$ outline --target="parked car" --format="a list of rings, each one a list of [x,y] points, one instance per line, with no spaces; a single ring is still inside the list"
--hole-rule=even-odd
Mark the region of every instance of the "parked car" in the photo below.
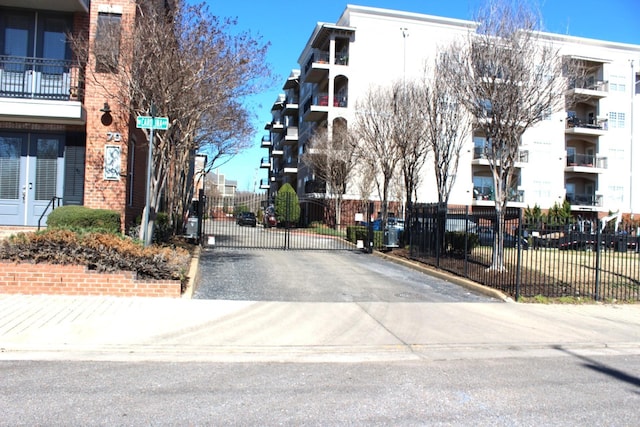
[[[478,233],[479,241],[481,246],[492,246],[494,241],[494,231],[492,227],[478,227]],[[517,242],[518,236],[513,235],[508,233],[504,233],[504,248],[513,248],[517,247]],[[528,249],[528,240],[523,237],[521,240],[521,245],[522,249]]]
[[[257,223],[256,215],[252,212],[243,212],[238,215],[238,216],[236,221],[238,225],[243,226],[247,226],[256,227]]]
[[[272,206],[270,206],[265,209],[263,217],[263,225],[265,228],[276,227],[277,225],[277,221],[275,212],[275,208]]]

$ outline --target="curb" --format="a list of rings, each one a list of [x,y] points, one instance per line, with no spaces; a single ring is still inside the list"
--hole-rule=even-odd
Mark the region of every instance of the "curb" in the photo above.
[[[193,294],[195,290],[195,286],[197,277],[199,273],[199,269],[198,268],[199,264],[199,260],[201,253],[201,246],[198,245],[196,248],[192,257],[188,274],[189,280],[186,288],[184,292],[181,296],[182,299],[192,299]]]
[[[400,264],[418,271],[461,286],[473,291],[477,292],[490,297],[495,298],[504,302],[514,302],[513,299],[500,291],[462,277],[456,276],[452,274],[438,270],[430,266],[406,259],[391,255],[390,255],[377,251],[372,252],[377,256],[395,263]]]

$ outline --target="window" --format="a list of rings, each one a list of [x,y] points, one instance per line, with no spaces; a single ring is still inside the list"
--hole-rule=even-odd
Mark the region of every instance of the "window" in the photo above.
[[[625,126],[625,113],[621,112],[610,112],[609,115],[609,127],[612,128],[624,128]]]
[[[120,44],[121,18],[121,14],[105,13],[99,13],[96,35],[94,46],[94,53],[96,60],[96,64],[95,68],[97,72],[109,72],[113,73],[117,72],[119,61]]]
[[[626,80],[625,76],[619,75],[610,75],[609,84],[609,90],[612,92],[625,92],[626,90]]]

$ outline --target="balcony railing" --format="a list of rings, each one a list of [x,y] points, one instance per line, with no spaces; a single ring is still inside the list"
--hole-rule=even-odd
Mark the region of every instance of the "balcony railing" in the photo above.
[[[566,121],[566,128],[583,128],[592,129],[607,130],[608,125],[606,120],[598,120],[594,118],[590,118],[578,117],[574,115],[568,115]]]
[[[80,87],[79,68],[73,61],[9,56],[1,55],[0,60],[0,97],[6,97],[36,99],[69,100],[82,100],[83,95]]]
[[[591,79],[578,79],[570,84],[569,89],[583,89],[596,91],[607,92],[608,90],[608,81],[594,81]]]
[[[597,207],[601,207],[603,203],[603,199],[602,195],[588,194],[584,194],[566,193],[566,200],[572,205],[576,205]]]
[[[488,160],[489,158],[487,154],[487,148],[480,146],[474,146],[474,152],[473,159],[476,160],[483,159]],[[517,154],[517,162],[522,163],[528,163],[529,159],[529,150],[519,150]]]
[[[598,168],[606,169],[608,164],[606,157],[599,157],[595,155],[589,154],[567,154],[567,166],[576,166]]]
[[[495,201],[495,195],[492,187],[474,186],[473,191],[475,199],[479,201]],[[507,196],[507,202],[513,202],[524,203],[524,190],[511,190]]]

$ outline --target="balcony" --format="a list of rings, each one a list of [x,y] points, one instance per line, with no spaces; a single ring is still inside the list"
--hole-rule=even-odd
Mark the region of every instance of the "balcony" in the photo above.
[[[596,174],[604,173],[607,168],[608,164],[607,158],[589,154],[568,154],[565,168],[565,172],[589,173]]]
[[[275,133],[282,133],[284,130],[284,125],[282,122],[278,121],[273,121],[275,122],[271,122],[270,126],[270,130]]]
[[[282,170],[283,173],[288,175],[297,174],[298,172],[297,162],[291,161],[292,162],[287,162],[284,166]]]
[[[271,150],[271,156],[275,158],[276,157],[281,157],[284,155],[284,151],[283,150],[274,148],[275,149]]]
[[[88,12],[89,10],[90,0],[47,0],[47,10],[50,10],[62,12]],[[27,2],[24,0],[1,0],[0,5],[3,6],[22,8],[29,7],[29,3],[39,3],[37,2]]]
[[[575,115],[569,114],[566,119],[566,125],[565,134],[585,135],[592,136],[598,136],[605,135],[608,127],[608,123],[606,119],[588,117],[590,118],[583,117],[579,117]]]
[[[261,179],[260,182],[260,189],[269,189],[270,187],[270,185],[269,180],[263,179]]]
[[[495,195],[492,187],[473,186],[474,199],[472,204],[476,206],[494,206],[495,202]],[[508,193],[507,201],[509,206],[520,206],[524,207],[524,190],[513,190]]]
[[[261,148],[268,148],[272,146],[272,144],[271,139],[269,135],[265,135],[262,137],[261,144]]]
[[[329,64],[329,53],[316,51],[309,60],[306,65],[305,68],[304,82],[309,83],[318,83],[328,78],[330,65]]]
[[[566,199],[571,206],[571,210],[597,210],[594,208],[603,207],[603,195],[589,194],[566,193]]]
[[[289,116],[297,114],[299,109],[298,100],[296,99],[291,101],[293,102],[286,101],[288,102],[284,104],[283,113],[284,115],[288,115]]]
[[[321,121],[326,118],[329,110],[328,103],[328,94],[322,93],[309,98],[305,103],[303,109],[303,121],[310,121],[314,122]]]
[[[482,146],[475,146],[473,156],[472,165],[480,165],[489,166],[491,162],[487,153],[487,149]],[[517,154],[518,159],[513,166],[520,168],[526,163],[528,163],[529,157],[529,150],[519,150]]]
[[[297,144],[298,140],[298,127],[293,126],[289,126],[286,130],[284,141],[285,146],[286,145],[293,145]]]
[[[267,169],[271,168],[271,163],[269,158],[267,157],[263,158],[262,157],[260,164],[260,168],[264,168]]]
[[[79,81],[79,69],[73,61],[5,56],[0,56],[0,115],[21,122],[35,120],[52,123],[82,124],[86,121],[85,112],[82,106],[83,93]]]
[[[569,97],[573,97],[577,99],[586,99],[591,98],[600,99],[605,97],[608,95],[609,85],[607,81],[586,81],[577,81],[565,92],[565,96]]]

